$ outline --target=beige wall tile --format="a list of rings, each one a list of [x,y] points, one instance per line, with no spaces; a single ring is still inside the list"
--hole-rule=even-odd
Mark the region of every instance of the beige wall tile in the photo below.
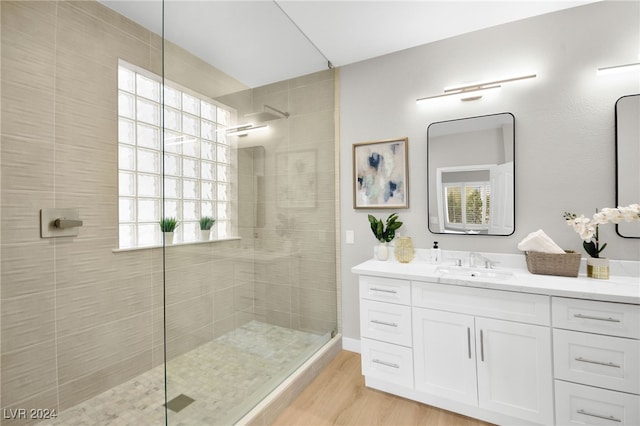
[[[6,244],[0,245],[0,259],[1,265],[0,269],[2,285],[0,297],[3,299],[54,290],[54,247],[52,242],[48,240],[42,240],[34,243]]]
[[[55,64],[54,43],[55,27],[52,22],[42,20],[36,25],[41,27],[39,33],[33,34],[28,27],[24,32],[22,28],[15,28],[15,21],[3,22],[1,31],[2,39],[2,49],[0,53],[2,58],[2,80],[9,82],[32,87],[52,93],[54,89]],[[33,21],[28,24],[36,27]],[[14,2],[3,2],[3,6],[7,3],[16,3]]]
[[[24,140],[52,141],[54,117],[54,100],[52,92],[18,84],[2,81],[2,97],[3,101],[0,110],[2,114],[2,132],[4,136],[13,136],[21,138],[20,143],[25,143]],[[42,149],[39,155],[51,154],[51,148]],[[32,187],[24,189],[35,189]]]
[[[44,139],[35,139],[3,135],[0,150],[1,161],[0,165],[2,177],[2,190],[39,191],[52,191],[54,187],[54,145],[52,141]],[[3,113],[3,123],[12,119]],[[33,128],[33,122],[28,125]]]
[[[54,291],[43,292],[0,300],[1,324],[0,335],[2,339],[1,348],[3,353],[20,350],[43,341],[53,340],[55,336],[55,304]]]
[[[53,28],[55,27],[56,11],[56,3],[52,1],[9,1],[5,0],[0,3],[2,10],[2,19],[1,24],[3,40],[6,33],[13,33],[18,32],[45,40],[47,40],[53,45]]]
[[[57,291],[56,310],[56,324],[58,337],[62,337],[106,323],[151,311],[151,285],[149,277],[145,275],[139,276],[132,275],[127,279],[114,279],[108,276],[101,281],[84,285],[64,288]]]
[[[205,341],[212,338],[212,333],[213,315],[212,311],[213,305],[212,295],[205,295],[166,306],[166,315],[165,324],[167,337],[167,341],[171,341],[186,335],[192,335]]]
[[[149,45],[137,38],[121,32],[114,31],[113,27],[105,22],[65,2],[59,2],[57,12],[58,16],[56,42],[58,50],[77,52],[90,61],[98,62],[108,66],[113,66],[119,58],[138,65],[145,66],[149,61]]]
[[[336,291],[329,291],[319,290],[315,288],[302,288],[292,287],[292,310],[295,314],[312,318],[327,319],[332,319],[336,317]]]
[[[269,324],[271,324],[287,328],[292,328],[292,316],[290,312],[286,312],[270,310],[266,309],[265,321]]]
[[[55,252],[56,272],[56,285],[57,289],[104,282],[110,278],[116,271],[115,255],[111,252],[114,246],[113,238],[100,239],[76,237],[77,238],[59,238],[55,240],[56,248]]]
[[[50,339],[17,351],[2,354],[0,362],[2,366],[1,386],[3,407],[11,406],[21,401],[34,396],[46,390],[56,386],[55,343]]]
[[[40,242],[40,210],[43,208],[49,208],[54,206],[54,198],[52,192],[39,191],[2,190],[0,194],[0,230],[1,240],[4,244],[15,243],[29,243]]]
[[[94,373],[124,361],[151,349],[152,313],[148,312],[143,314],[108,323],[83,331],[58,338],[57,343],[59,383],[63,384],[80,378],[88,374]]]
[[[68,4],[81,10],[84,12],[113,26],[119,31],[130,35],[147,44],[151,34],[147,29],[109,8],[97,2],[80,0],[82,1],[69,1]],[[160,3],[150,3],[146,6],[149,13],[161,13],[160,8]],[[154,12],[154,7],[156,8]]]
[[[233,288],[227,288],[222,290],[216,291],[213,296],[213,315],[214,321],[218,321],[232,316],[234,312],[234,292]]]

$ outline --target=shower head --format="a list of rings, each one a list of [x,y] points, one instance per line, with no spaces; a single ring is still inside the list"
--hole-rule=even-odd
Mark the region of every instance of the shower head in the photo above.
[[[288,112],[284,112],[265,104],[263,107],[263,111],[254,113],[245,114],[244,117],[249,118],[255,121],[259,122],[263,122],[275,120],[283,118],[288,118],[290,114]]]

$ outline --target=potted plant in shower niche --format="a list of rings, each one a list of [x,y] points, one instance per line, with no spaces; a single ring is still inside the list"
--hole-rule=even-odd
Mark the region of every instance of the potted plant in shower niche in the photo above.
[[[372,215],[368,215],[368,221],[369,219],[371,229],[375,237],[380,243],[375,249],[374,253],[377,260],[388,260],[388,249],[387,244],[393,240],[395,236],[395,231],[402,226],[403,222],[397,221],[398,216],[395,212],[386,219],[386,225],[382,219],[378,219]]]
[[[211,217],[207,216],[202,216],[199,221],[200,229],[200,241],[209,241],[210,237],[210,233],[211,229],[215,223],[215,219]]]
[[[168,217],[161,219],[159,223],[161,230],[164,234],[164,240],[166,245],[173,244],[174,236],[174,232],[178,225],[179,225],[178,220],[174,217]]]

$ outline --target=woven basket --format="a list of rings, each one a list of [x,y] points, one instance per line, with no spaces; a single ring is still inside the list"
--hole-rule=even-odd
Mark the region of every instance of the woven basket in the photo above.
[[[535,274],[577,277],[579,270],[581,258],[581,254],[571,251],[567,251],[563,254],[556,254],[537,252],[525,252],[528,271]]]

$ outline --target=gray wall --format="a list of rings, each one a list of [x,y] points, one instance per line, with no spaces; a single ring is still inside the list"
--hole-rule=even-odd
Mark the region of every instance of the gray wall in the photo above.
[[[341,207],[343,333],[346,338],[359,339],[357,280],[349,268],[371,257],[375,240],[368,226],[367,213],[386,217],[391,211],[356,211],[352,209],[351,147],[352,143],[409,136],[410,209],[398,210],[405,234],[412,237],[417,248],[429,248],[433,240],[438,240],[442,249],[518,253],[516,244],[530,232],[541,228],[563,248],[582,251],[580,238],[563,222],[562,213],[568,211],[590,215],[597,208],[615,206],[615,144],[614,104],[620,96],[640,92],[638,73],[596,77],[595,70],[599,67],[636,62],[640,48],[640,3],[606,1],[528,19],[410,49],[341,68],[340,103]],[[516,232],[510,237],[436,235],[428,232],[426,214],[426,128],[432,122],[511,111],[515,117],[516,156]],[[497,95],[472,102],[444,99],[418,106],[414,99],[441,93],[444,87],[467,82],[524,74],[537,71],[537,79],[507,84]],[[640,240],[624,239],[616,235],[614,225],[601,226],[601,238],[609,244],[605,253],[608,258],[638,260],[640,256]],[[345,230],[355,230],[355,245],[344,245]]]

